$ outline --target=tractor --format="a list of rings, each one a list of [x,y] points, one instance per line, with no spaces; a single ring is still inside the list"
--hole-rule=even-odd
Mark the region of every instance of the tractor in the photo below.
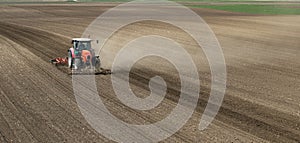
[[[86,38],[73,38],[72,41],[72,47],[68,49],[68,57],[64,58],[57,58],[50,60],[52,64],[59,65],[67,65],[72,71],[72,73],[84,73],[85,71],[89,71],[94,70],[94,73],[99,74],[110,74],[111,72],[110,70],[101,68],[101,64],[100,59],[98,55],[95,55],[95,51],[94,50],[91,46],[92,39]]]

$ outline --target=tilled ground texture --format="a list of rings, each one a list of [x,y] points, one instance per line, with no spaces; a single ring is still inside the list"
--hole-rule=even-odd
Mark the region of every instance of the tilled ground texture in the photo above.
[[[197,107],[192,117],[185,126],[172,136],[168,138],[163,142],[300,142],[300,61],[299,57],[300,53],[300,17],[295,15],[285,16],[270,16],[250,15],[203,9],[192,9],[205,19],[215,33],[223,49],[227,68],[227,89],[223,104],[217,116],[211,125],[204,131],[198,131],[198,125],[208,99],[210,90],[210,70],[204,54],[191,38],[178,28],[164,23],[152,21],[138,22],[124,27],[107,42],[113,52],[129,40],[144,34],[155,34],[171,38],[183,45],[192,56],[200,59],[196,63],[199,71],[201,83],[201,92]],[[66,4],[32,5],[0,5],[0,12],[0,75],[0,142],[112,142],[96,131],[90,126],[81,114],[73,94],[72,78],[64,68],[58,68],[47,62],[54,57],[65,57],[72,37],[80,37],[82,33],[89,24],[104,11],[113,6],[109,4]],[[177,104],[180,92],[180,84],[178,74],[175,69],[168,61],[153,57],[149,59],[144,59],[138,62],[130,72],[130,84],[132,89],[139,97],[143,98],[149,95],[148,81],[152,76],[159,75],[165,78],[168,86],[167,94],[163,102],[156,108],[150,111],[137,111],[125,106],[116,98],[111,85],[110,76],[96,75],[98,90],[101,98],[112,114],[126,122],[134,124],[152,123],[161,120],[168,115]],[[102,61],[110,57],[104,55]]]

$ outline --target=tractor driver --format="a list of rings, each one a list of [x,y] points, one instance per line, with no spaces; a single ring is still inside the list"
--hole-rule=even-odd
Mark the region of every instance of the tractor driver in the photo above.
[[[81,41],[79,45],[78,48],[79,46],[79,51],[85,50],[85,46]]]
[[[83,43],[79,42],[77,43],[76,44],[76,45],[74,53],[76,57],[80,57],[81,56],[81,52],[85,47],[85,45]]]

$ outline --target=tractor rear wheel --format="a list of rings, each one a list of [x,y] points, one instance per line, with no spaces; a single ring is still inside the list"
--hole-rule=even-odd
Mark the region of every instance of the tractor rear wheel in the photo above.
[[[68,53],[68,66],[71,70],[74,66],[74,58],[72,58],[72,54],[70,50]]]
[[[95,68],[100,69],[101,67],[101,63],[99,58],[97,58],[96,57]]]

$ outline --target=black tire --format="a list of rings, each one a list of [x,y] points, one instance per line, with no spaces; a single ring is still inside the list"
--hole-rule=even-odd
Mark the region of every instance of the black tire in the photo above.
[[[68,51],[68,66],[71,70],[74,66],[74,58],[72,58],[72,54],[71,51]]]
[[[100,70],[101,66],[101,62],[99,58],[96,58],[94,67],[98,70]]]
[[[78,70],[82,68],[82,66],[81,59],[79,58],[75,58],[74,60],[74,64],[72,64],[76,67],[73,67],[77,70]],[[77,69],[76,68],[77,66]]]

